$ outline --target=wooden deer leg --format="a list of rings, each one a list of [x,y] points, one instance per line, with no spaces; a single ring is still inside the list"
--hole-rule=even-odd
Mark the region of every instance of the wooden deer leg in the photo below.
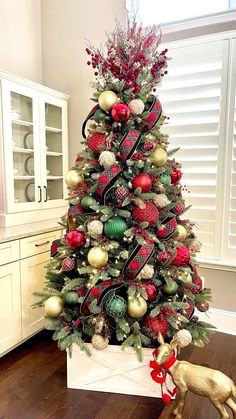
[[[236,419],[236,405],[234,401],[230,398],[227,400],[226,400],[225,404],[232,410],[233,414],[233,418]]]
[[[221,416],[220,415],[220,419],[229,419],[229,416],[226,410],[225,411],[225,407],[218,401],[213,399],[210,399],[212,403],[218,411],[219,412]]]
[[[180,389],[180,387],[178,387],[178,391],[179,401],[177,406],[173,413],[176,417],[176,419],[182,419],[182,413],[184,408],[185,400],[188,390],[188,388],[187,387],[182,385]]]

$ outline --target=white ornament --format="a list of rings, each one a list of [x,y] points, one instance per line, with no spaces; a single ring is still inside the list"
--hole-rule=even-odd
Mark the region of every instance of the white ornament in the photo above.
[[[170,202],[166,195],[164,194],[157,194],[153,200],[154,203],[157,207],[158,208],[162,209],[163,208],[169,204],[170,204]]]
[[[94,334],[91,341],[93,347],[98,350],[103,350],[107,347],[109,343],[109,339],[106,337],[105,337],[100,334]]]
[[[103,231],[103,223],[101,221],[97,220],[92,220],[94,221],[89,222],[87,226],[88,232],[90,234],[94,234],[101,235]]]
[[[192,341],[192,337],[191,333],[187,330],[185,329],[181,329],[183,330],[179,330],[176,334],[176,336],[178,343],[178,345],[182,348],[183,348],[189,345]]]
[[[134,99],[130,101],[128,105],[132,114],[137,115],[142,114],[144,110],[145,106],[143,101],[140,99]]]
[[[114,153],[109,151],[103,151],[100,155],[99,157],[99,161],[100,165],[104,166],[104,168],[108,168],[115,164],[116,162],[116,158]]]
[[[195,239],[194,239],[190,245],[189,250],[190,248],[190,251],[196,252],[200,250],[202,246],[202,244],[199,240]]]
[[[154,269],[152,265],[148,264],[146,264],[143,268],[140,273],[142,279],[151,279],[153,277],[154,273]]]

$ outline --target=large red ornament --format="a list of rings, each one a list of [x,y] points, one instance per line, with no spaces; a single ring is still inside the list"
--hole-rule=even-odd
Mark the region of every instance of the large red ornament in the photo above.
[[[148,222],[150,228],[151,227],[156,225],[159,218],[159,212],[155,205],[150,202],[146,202],[145,207],[141,208],[138,206],[133,209],[132,215],[135,222],[140,223],[144,222]]]
[[[147,294],[148,300],[151,301],[155,299],[157,295],[157,291],[155,285],[151,283],[147,283],[149,284],[145,284],[145,290]]]
[[[130,118],[131,112],[128,106],[129,105],[127,105],[123,103],[116,103],[112,108],[111,112],[113,119],[117,122],[125,122]]]
[[[190,256],[188,248],[186,246],[182,245],[182,246],[176,248],[176,255],[173,261],[172,260],[172,265],[181,266],[185,266],[189,263],[190,259]]]
[[[182,173],[180,169],[175,169],[170,175],[171,179],[171,183],[174,184],[178,183],[180,180],[182,176]]]
[[[152,181],[151,176],[145,173],[140,173],[133,178],[132,185],[134,189],[141,188],[142,192],[144,193],[149,192],[152,187]]]
[[[154,317],[148,316],[145,320],[145,324],[144,322],[145,327],[151,331],[151,332],[157,336],[159,332],[163,335],[163,339],[167,337],[167,332],[169,328],[169,324],[165,318],[160,315],[156,317]]]
[[[99,153],[102,151],[107,149],[106,144],[106,139],[107,137],[105,133],[93,132],[89,137],[87,142],[88,148],[94,152],[95,153]]]
[[[83,232],[76,231],[72,231],[68,233],[67,234],[66,239],[68,244],[73,250],[77,248],[77,247],[81,247],[84,246],[86,239],[85,233]]]

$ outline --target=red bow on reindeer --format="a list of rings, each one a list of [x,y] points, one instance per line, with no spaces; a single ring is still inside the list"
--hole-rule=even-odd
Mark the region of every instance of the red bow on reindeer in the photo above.
[[[149,367],[153,369],[150,374],[153,380],[161,385],[162,400],[166,403],[169,403],[174,395],[176,394],[176,386],[172,391],[168,388],[167,387],[166,382],[166,378],[169,368],[174,364],[176,360],[175,352],[173,349],[171,357],[162,365],[158,364],[155,360],[150,361],[149,366]],[[153,357],[156,358],[158,354],[158,349],[153,350]]]

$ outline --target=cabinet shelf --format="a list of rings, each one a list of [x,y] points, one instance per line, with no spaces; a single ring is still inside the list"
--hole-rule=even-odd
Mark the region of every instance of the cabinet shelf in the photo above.
[[[63,154],[64,153],[57,152],[47,151],[46,154],[48,156],[62,156]]]
[[[49,126],[45,126],[45,128],[46,132],[51,133],[61,133],[62,131],[62,129]]]
[[[17,125],[29,126],[33,126],[33,122],[26,121],[22,120],[15,120],[13,119],[11,120],[12,124]]]
[[[14,147],[13,150],[13,152],[18,153],[30,154],[34,153],[34,150],[33,149],[29,149],[23,148]]]
[[[30,180],[35,178],[35,176],[25,175],[25,176],[23,175],[21,176],[14,176],[14,180]]]

